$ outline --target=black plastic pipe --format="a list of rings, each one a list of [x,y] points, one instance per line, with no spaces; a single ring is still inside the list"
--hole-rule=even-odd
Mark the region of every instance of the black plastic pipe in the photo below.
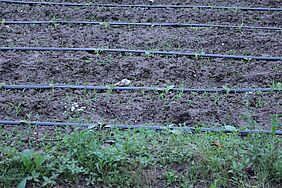
[[[243,60],[254,60],[275,61],[281,61],[282,57],[260,56],[249,56],[233,55],[215,54],[199,53],[187,52],[165,51],[154,51],[140,50],[118,49],[93,48],[68,48],[48,47],[0,47],[0,51],[10,51],[8,50],[17,51],[81,51],[94,52],[115,53],[129,53],[140,54],[157,55],[161,55],[182,56],[194,57],[203,58],[222,58],[226,59]]]
[[[211,24],[204,24],[184,23],[146,23],[126,22],[106,22],[86,21],[55,21],[57,20],[51,21],[7,21],[5,20],[1,23],[5,25],[18,24],[26,25],[28,24],[32,25],[37,24],[80,24],[87,25],[85,24],[92,25],[97,25],[118,26],[133,26],[154,27],[194,27],[215,28],[235,29],[260,30],[273,30],[277,31],[282,30],[282,28],[276,27],[267,27],[253,26],[249,26],[241,25],[243,26],[231,25]]]
[[[254,133],[259,134],[273,134],[273,130],[232,130],[217,128],[205,128],[183,127],[168,127],[157,125],[148,126],[146,125],[125,125],[107,124],[101,127],[104,128],[109,129],[113,128],[122,129],[128,130],[126,129],[148,129],[157,131],[168,130],[178,130],[190,132],[196,133],[195,132],[215,132],[221,133],[219,132],[227,133],[238,132],[239,135],[244,136]],[[40,122],[36,121],[34,122],[22,121],[18,121],[0,120],[0,125],[8,125],[19,126],[23,125],[44,126],[58,126],[79,127],[85,127],[98,128],[101,126],[98,124],[88,124],[74,123],[52,122]],[[276,132],[275,130],[275,135],[282,135],[282,131],[278,130]]]
[[[145,4],[139,5],[119,4],[95,4],[91,3],[85,4],[87,3],[82,3],[54,2],[45,2],[25,1],[4,0],[0,0],[0,2],[5,3],[18,4],[39,5],[52,5],[73,6],[88,6],[105,7],[109,7],[130,8],[172,8],[179,9],[177,8],[202,9],[209,9],[230,10],[251,11],[282,11],[282,8],[278,8],[260,7],[236,7],[216,6],[211,6],[191,5],[143,5]]]
[[[191,92],[206,93],[204,92],[213,93],[236,93],[257,92],[282,92],[282,88],[227,88],[229,89],[223,88],[176,88],[154,87],[121,87],[99,86],[94,86],[76,85],[72,85],[56,84],[52,85],[46,84],[26,84],[24,85],[0,85],[0,91],[1,89],[10,90],[15,90],[36,89],[73,89],[86,90],[107,91],[109,90],[114,91],[162,91],[183,92]]]

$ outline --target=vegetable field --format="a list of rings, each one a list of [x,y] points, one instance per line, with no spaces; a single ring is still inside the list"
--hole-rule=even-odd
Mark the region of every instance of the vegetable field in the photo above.
[[[25,187],[49,186],[54,187],[89,187],[110,186],[135,187],[248,187],[252,186],[273,187],[281,187],[282,167],[281,138],[282,132],[282,4],[279,0],[218,1],[212,0],[171,1],[165,0],[142,0],[72,1],[56,0],[43,2],[0,0],[0,134],[1,138],[0,155],[0,187],[20,186]],[[238,152],[227,158],[233,150]],[[264,147],[263,151],[255,148]],[[264,166],[264,162],[272,165]]]

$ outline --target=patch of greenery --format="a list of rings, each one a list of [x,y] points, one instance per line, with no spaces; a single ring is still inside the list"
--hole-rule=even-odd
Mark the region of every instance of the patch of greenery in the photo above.
[[[282,139],[271,135],[261,135],[255,134],[242,138],[236,134],[208,133],[191,134],[178,131],[168,131],[157,132],[143,129],[137,130],[122,131],[115,129],[108,130],[82,129],[69,130],[65,129],[44,129],[36,127],[13,128],[3,126],[0,130],[0,187],[52,187],[56,186],[73,187],[80,185],[87,187],[101,185],[127,187],[165,187],[169,186],[180,187],[247,187],[264,185],[264,187],[282,186]]]

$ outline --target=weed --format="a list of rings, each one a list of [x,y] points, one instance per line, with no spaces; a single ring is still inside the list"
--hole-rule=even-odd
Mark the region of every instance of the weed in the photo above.
[[[14,104],[9,102],[8,104],[9,108],[11,111],[15,110],[15,115],[17,118],[22,111],[22,107],[21,109],[22,105],[21,103],[17,104]]]
[[[219,103],[221,99],[221,95],[217,94],[213,94],[215,95],[211,95],[211,100],[217,105],[219,105]]]
[[[164,176],[164,181],[171,185],[180,185],[193,186],[200,182],[207,187],[214,185],[218,186],[240,186],[249,184],[249,179],[256,175],[257,179],[256,184],[262,183],[266,186],[277,185],[281,179],[281,164],[282,152],[278,149],[281,145],[281,139],[271,136],[251,135],[243,140],[235,134],[208,133],[190,134],[184,133],[176,134],[169,131],[155,132],[148,130],[121,131],[114,129],[108,131],[88,129],[84,130],[75,130],[69,134],[62,129],[56,130],[51,139],[47,135],[43,137],[40,145],[35,142],[25,143],[20,140],[16,141],[17,147],[13,148],[9,143],[12,135],[4,129],[0,127],[0,134],[4,141],[0,145],[1,152],[0,171],[1,177],[0,186],[4,187],[33,185],[34,187],[43,186],[65,185],[69,183],[77,185],[83,182],[88,185],[100,185],[129,187],[143,185],[141,170],[167,167]],[[14,129],[13,134],[23,137],[27,132]],[[182,169],[180,174],[177,169]],[[28,147],[37,149],[27,149]]]
[[[206,54],[205,53],[204,49],[201,49],[201,51],[197,52],[196,51],[194,56],[195,60],[198,60],[202,58],[202,55]]]
[[[273,114],[271,117],[271,123],[272,129],[272,133],[274,136],[277,129],[278,128],[282,125],[279,119],[279,116],[282,116],[278,114]]]
[[[176,183],[176,182],[178,178],[178,177],[175,171],[171,170],[170,170],[166,172],[165,177],[168,184],[172,184]]]
[[[280,82],[274,82],[273,80],[272,84],[272,88],[275,89],[282,89],[282,83]]]

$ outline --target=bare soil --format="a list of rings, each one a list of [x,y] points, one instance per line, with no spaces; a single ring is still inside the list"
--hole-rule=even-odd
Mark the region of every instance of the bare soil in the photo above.
[[[7,20],[75,20],[108,22],[112,21],[135,22],[169,22],[192,23],[207,23],[214,24],[237,25],[270,26],[281,26],[282,20],[278,19],[282,16],[282,12],[268,12],[223,10],[203,9],[196,10],[190,9],[159,9],[137,8],[120,8],[90,7],[75,7],[53,6],[40,6],[18,5],[0,4],[0,18]]]
[[[282,93],[246,94],[193,94],[169,93],[168,94],[132,92],[100,93],[69,90],[42,90],[10,91],[0,90],[0,119],[16,120],[21,119],[44,121],[86,122],[125,123],[133,124],[142,123],[185,124],[191,126],[217,126],[230,125],[241,127],[269,128],[275,114],[281,115],[277,118],[282,121]],[[222,59],[190,59],[186,57],[168,57],[125,54],[96,54],[84,52],[29,52],[9,51],[0,53],[0,82],[8,84],[41,83],[56,83],[102,85],[112,85],[124,78],[132,81],[131,86],[149,86],[153,85],[164,86],[171,85],[197,88],[232,87],[271,87],[273,83],[282,81],[282,70],[281,61],[272,62],[258,61],[238,61]],[[115,27],[80,25],[0,25],[0,46],[50,47],[94,47],[178,51],[189,51],[201,53],[210,53],[265,56],[282,56],[281,32],[260,30],[243,30],[208,28],[171,28],[149,27]],[[73,7],[16,5],[0,4],[0,18],[7,20],[68,20],[101,21],[156,22],[180,22],[236,25],[271,26],[282,27],[281,12],[228,11],[180,9],[100,8],[91,7],[77,8]],[[208,0],[204,5],[255,6],[279,7],[279,1],[218,1]],[[148,1],[103,1],[102,3],[148,4]],[[189,4],[203,5],[202,1],[189,1]],[[155,1],[156,4],[169,4],[171,1]],[[184,4],[183,1],[172,1],[173,4]],[[79,106],[75,110],[71,109],[75,103]],[[84,111],[78,111],[82,106]]]
[[[78,3],[76,2],[85,3],[101,3],[122,4],[166,4],[183,5],[187,4],[196,5],[214,5],[221,6],[249,6],[256,7],[260,6],[271,7],[277,7],[281,6],[281,2],[278,0],[227,0],[204,0],[206,1],[200,0],[188,0],[190,1],[176,0],[173,1],[169,0],[154,0],[154,3],[148,0],[86,0],[88,1],[82,0],[52,0],[52,2],[71,2]]]

